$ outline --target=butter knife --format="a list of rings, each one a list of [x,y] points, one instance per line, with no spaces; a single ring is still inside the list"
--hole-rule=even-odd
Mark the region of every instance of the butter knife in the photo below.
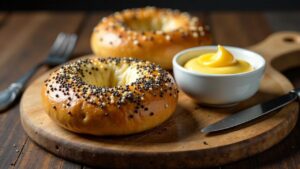
[[[202,129],[201,132],[206,133],[211,133],[225,130],[233,128],[249,122],[273,112],[274,111],[300,98],[300,88],[297,88],[284,95],[266,102],[264,103],[258,104],[229,116],[221,120]]]

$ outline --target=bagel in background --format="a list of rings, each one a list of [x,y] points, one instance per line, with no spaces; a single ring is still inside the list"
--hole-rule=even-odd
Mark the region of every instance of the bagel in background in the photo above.
[[[208,45],[212,43],[211,37],[207,27],[196,17],[193,17],[186,13],[179,12],[178,10],[162,9],[151,7],[145,7],[147,8],[130,9],[115,13],[107,17],[104,17],[100,23],[94,28],[91,38],[91,47],[95,55],[103,57],[132,57],[153,62],[158,64],[164,68],[168,69],[172,69],[172,59],[175,54],[184,49],[197,46]]]

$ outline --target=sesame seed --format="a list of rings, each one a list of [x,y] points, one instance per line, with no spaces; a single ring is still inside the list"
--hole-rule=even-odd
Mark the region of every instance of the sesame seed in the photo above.
[[[195,32],[191,35],[195,38],[199,37],[198,33],[196,32]]]
[[[107,21],[107,17],[103,17],[102,19],[102,23],[103,22]]]
[[[147,40],[147,36],[142,36],[143,41],[144,40]]]
[[[165,104],[164,107],[167,108],[170,106],[167,104]]]
[[[170,35],[166,35],[165,38],[168,42],[169,41],[171,40],[171,36]]]
[[[138,40],[134,40],[133,43],[133,44],[137,46],[138,44],[139,46],[139,41]]]

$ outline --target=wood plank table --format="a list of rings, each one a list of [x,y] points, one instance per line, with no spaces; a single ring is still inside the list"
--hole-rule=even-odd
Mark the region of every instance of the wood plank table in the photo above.
[[[45,58],[53,41],[59,32],[76,33],[79,35],[79,41],[76,49],[74,53],[74,57],[80,56],[86,54],[91,53],[89,39],[94,26],[100,19],[100,18],[112,12],[41,12],[0,12],[0,89],[4,88],[14,81],[35,64]],[[300,31],[300,12],[295,11],[291,12],[191,12],[195,15],[199,16],[211,26],[214,37],[215,43],[245,47],[252,45],[262,40],[270,34],[276,31],[285,30],[289,30]],[[28,137],[21,126],[19,114],[19,103],[8,110],[0,113],[0,169],[13,168],[47,168],[51,169],[62,168],[89,168],[89,167],[62,159],[51,154],[34,144]],[[275,169],[288,168],[295,169],[300,168],[300,124],[298,123],[295,128],[287,138],[267,151],[246,159],[216,168],[233,169],[248,168]],[[300,87],[300,68],[296,68],[287,70],[283,73],[291,80],[295,87]],[[35,78],[47,70],[47,68],[42,68],[34,78]]]

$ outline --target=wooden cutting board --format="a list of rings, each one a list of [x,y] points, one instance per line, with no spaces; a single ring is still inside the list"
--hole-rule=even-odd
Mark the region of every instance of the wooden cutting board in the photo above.
[[[210,135],[206,135],[200,132],[200,129],[227,116],[252,105],[271,99],[287,92],[293,88],[290,82],[274,68],[281,70],[300,65],[300,34],[293,32],[280,32],[272,35],[262,42],[249,48],[261,54],[267,59],[267,68],[258,93],[251,98],[241,103],[234,107],[220,109],[203,107],[195,103],[181,91],[176,111],[172,117],[163,124],[154,129],[138,134],[128,136],[116,137],[99,137],[75,134],[65,130],[54,124],[44,111],[42,106],[40,94],[42,82],[48,77],[49,71],[30,85],[25,92],[22,98],[20,109],[21,113],[21,119],[24,129],[31,139],[39,145],[49,151],[61,157],[89,165],[94,166],[124,168],[170,168],[204,167],[221,165],[247,157],[263,151],[277,143],[290,133],[297,121],[299,106],[296,101],[286,106],[272,115],[254,122],[250,125],[226,132]]]

